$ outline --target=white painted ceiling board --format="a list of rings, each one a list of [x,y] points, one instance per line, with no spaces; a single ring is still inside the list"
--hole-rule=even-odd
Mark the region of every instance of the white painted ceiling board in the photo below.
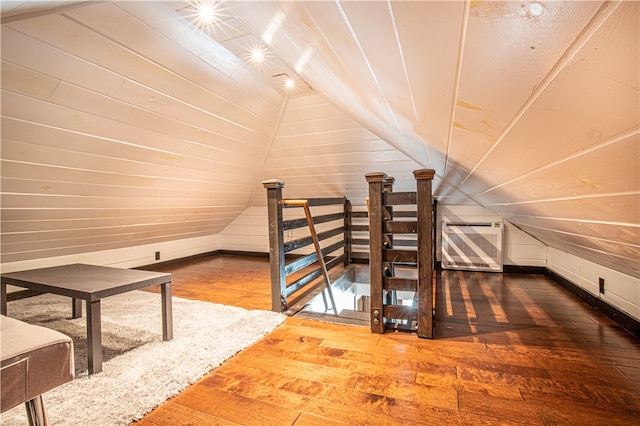
[[[163,125],[159,124],[153,128],[147,123],[141,126],[130,120],[120,120],[87,115],[79,112],[73,115],[75,120],[85,120],[91,124],[71,131],[89,132],[103,141],[103,154],[141,161],[171,165],[179,165],[184,162],[190,162],[189,167],[201,170],[208,170],[214,167],[231,168],[228,172],[233,173],[234,167],[238,175],[258,165],[254,159],[247,160],[244,156],[251,150],[242,144],[235,144],[235,151],[228,150],[218,147],[190,141],[183,138],[173,136],[168,132],[162,132]],[[151,124],[160,117],[153,117]],[[79,150],[86,149],[82,146],[78,146]],[[103,113],[108,109],[102,108]],[[89,111],[93,108],[85,108]]]
[[[210,235],[250,205],[263,206],[266,198],[262,179],[284,178],[286,195],[347,195],[361,202],[368,192],[363,174],[379,170],[397,178],[396,190],[414,189],[413,169],[435,168],[434,191],[440,205],[480,203],[549,245],[640,277],[640,265],[631,261],[640,243],[640,179],[638,174],[640,9],[639,2],[556,2],[538,1],[542,15],[534,16],[530,2],[280,1],[223,3],[221,22],[200,28],[192,21],[193,6],[186,1],[24,3],[2,3],[2,219],[15,238],[38,222],[51,221],[51,234],[41,238],[54,245],[60,226],[71,233],[59,245],[62,253],[98,248],[101,233],[106,234],[112,216],[115,235],[124,236],[118,226],[137,230],[107,245],[113,249],[155,240],[170,241],[180,235]],[[19,251],[3,244],[3,261],[40,257],[54,250]],[[247,63],[247,52],[263,44],[272,62],[261,68]],[[299,79],[299,91],[288,95],[281,90],[282,78],[272,76],[279,70]],[[186,223],[177,234],[171,232],[172,215]],[[22,215],[35,223],[19,222]]]
[[[640,133],[637,131],[611,143],[602,145],[590,150],[584,150],[575,155],[547,165],[542,168],[494,187],[487,192],[482,193],[482,200],[488,203],[504,200],[504,192],[512,194],[511,200],[534,200],[542,198],[550,198],[573,197],[587,195],[639,191],[640,173]]]
[[[41,99],[46,99],[52,95],[60,80],[50,77],[38,72],[33,71],[6,61],[3,59],[0,66],[2,71],[2,79],[3,83],[12,88],[14,92],[32,96]]]
[[[132,207],[122,208],[107,207],[99,209],[28,209],[12,208],[3,210],[3,223],[16,224],[21,227],[20,223],[40,225],[43,230],[42,221],[49,221],[54,225],[60,222],[68,222],[71,229],[75,221],[94,220],[106,220],[114,218],[123,219],[133,217],[135,221],[145,217],[153,219],[158,218],[169,218],[186,216],[198,219],[202,217],[221,218],[236,216],[236,208],[227,206],[205,206],[189,207],[178,205],[161,212],[156,209],[147,207],[136,208]]]
[[[67,134],[62,134],[48,131],[41,134],[37,133],[38,128],[34,130],[28,125],[21,128],[32,133],[27,133],[28,143],[17,141],[9,136],[3,140],[2,153],[3,159],[30,165],[39,163],[57,168],[66,168],[92,174],[98,174],[97,181],[109,182],[113,179],[112,175],[131,176],[130,183],[141,177],[147,179],[160,179],[168,181],[175,180],[182,184],[189,183],[196,185],[209,182],[224,185],[242,184],[252,180],[248,175],[237,174],[237,168],[231,166],[226,168],[219,167],[215,170],[230,171],[229,175],[223,173],[215,174],[208,168],[204,170],[188,169],[171,164],[150,164],[146,162],[138,162],[123,158],[119,158],[80,152],[72,153],[65,148],[49,147],[34,144],[33,140],[41,136],[44,141],[49,141],[59,135],[66,141],[73,139]],[[87,146],[101,146],[100,141],[89,138],[81,138],[85,142],[89,142]],[[50,178],[55,180],[58,175],[58,169],[52,169]],[[3,120],[4,126],[11,121]]]
[[[6,243],[14,243],[39,241],[47,239],[55,242],[55,240],[48,231],[55,231],[59,233],[63,233],[69,231],[82,233],[89,229],[101,229],[108,230],[113,227],[125,229],[131,229],[136,226],[160,225],[166,229],[171,228],[176,231],[188,224],[192,225],[199,222],[199,226],[210,226],[216,221],[209,217],[202,215],[194,217],[193,215],[177,215],[172,217],[170,221],[164,216],[139,216],[133,224],[124,216],[108,218],[78,220],[73,223],[69,221],[58,221],[52,222],[52,226],[45,231],[33,221],[17,221],[10,223],[5,232],[9,233]],[[23,235],[10,235],[14,232],[28,232],[29,236]],[[226,220],[232,216],[220,220]]]
[[[380,137],[385,139],[406,154],[427,164],[428,150],[432,150],[414,135],[401,135],[395,126],[388,123],[388,111],[381,115],[379,106],[385,102],[377,100],[369,90],[372,80],[371,73],[358,72],[367,69],[366,63],[342,16],[339,8],[333,2],[288,2],[283,6],[277,2],[262,2],[257,4],[253,3],[240,3],[233,10],[234,15],[245,22],[256,33],[261,34],[265,32],[272,21],[255,21],[254,15],[266,14],[265,10],[272,10],[282,18],[272,44],[273,48],[284,61],[292,64],[300,62],[301,58],[307,58],[309,62],[303,69],[302,75],[311,85],[343,110],[347,110],[354,119],[361,123],[366,122],[368,127]],[[432,154],[432,162],[442,163],[443,159]]]
[[[523,226],[522,229],[527,232],[533,233],[544,243],[559,250],[567,252],[629,275],[634,276],[637,265],[639,252],[638,248],[626,246],[618,246],[614,243],[604,242],[599,242],[599,245],[594,245],[592,241],[581,236],[569,236],[560,232],[544,230],[534,227]]]
[[[50,180],[22,179],[6,179],[3,183],[4,191],[11,193],[33,194],[63,196],[83,196],[90,194],[95,197],[112,198],[147,198],[150,188],[102,184],[98,185],[90,185],[85,183],[71,182],[54,182]],[[180,188],[153,188],[153,196],[157,199],[198,199],[202,201],[220,197],[226,197],[226,191],[221,191],[219,186],[206,190],[199,189],[195,190],[184,185]],[[237,192],[236,197],[241,198],[243,192]]]
[[[632,43],[617,44],[614,50],[605,45],[599,48],[600,34],[607,33],[606,39],[618,40],[633,36],[634,31],[613,26],[618,9],[611,9],[610,16],[600,25],[590,24],[591,31],[581,35],[570,49],[572,55],[555,74],[544,90],[528,106],[525,113],[492,151],[476,164],[480,173],[490,171],[490,180],[501,181],[511,178],[513,174],[528,172],[536,167],[564,156],[614,135],[622,129],[627,130],[638,122],[637,88],[613,92],[606,78],[598,78],[597,70],[602,62],[614,69],[619,67],[620,50],[631,56],[638,51],[637,40],[634,47]],[[627,27],[635,28],[636,36],[638,24],[631,21]],[[510,159],[509,165],[504,164],[505,157]],[[610,113],[614,110],[619,113],[615,116]],[[497,168],[498,161],[503,163]],[[599,82],[594,84],[594,78]]]
[[[396,126],[399,132],[406,133],[408,129],[404,126],[416,121],[416,114],[413,107],[413,100],[406,76],[404,60],[397,39],[395,26],[387,3],[383,2],[366,3],[352,2],[341,3],[344,13],[346,23],[354,34],[350,43],[343,44],[351,50],[359,51],[362,56],[362,66],[352,71],[361,78],[367,74],[371,79],[367,92],[374,94],[381,100],[379,105],[370,105],[378,110],[378,116],[392,126]],[[361,87],[368,79],[360,80]],[[357,44],[357,50],[350,45]],[[402,119],[406,116],[410,121]],[[385,67],[380,66],[386,63]],[[375,102],[375,98],[370,100]]]
[[[344,142],[324,143],[311,143],[307,142],[303,145],[288,144],[283,141],[292,138],[278,138],[278,143],[270,151],[270,157],[276,158],[283,157],[297,157],[307,155],[310,149],[318,155],[329,155],[361,153],[389,153],[394,154],[397,152],[385,142],[371,136],[371,139],[359,138],[354,138],[344,139]],[[308,136],[304,139],[308,141]]]
[[[136,197],[103,197],[96,195],[75,195],[56,194],[52,190],[52,194],[13,194],[9,193],[3,194],[2,202],[15,208],[41,208],[45,209],[54,208],[67,208],[71,209],[82,208],[93,208],[97,209],[110,208],[126,208],[130,207],[167,209],[171,209],[177,204],[183,207],[207,207],[212,205],[219,206],[231,206],[240,207],[245,205],[250,193],[228,194],[223,197],[216,198],[212,197],[199,198],[187,197],[159,198],[148,196],[144,198]]]
[[[397,179],[394,189],[415,190],[415,179],[411,171],[421,168],[417,163],[370,133],[361,134],[368,139],[362,144],[359,139],[354,141],[351,132],[343,132],[363,127],[347,117],[335,106],[333,112],[328,112],[329,108],[322,97],[316,95],[293,100],[283,117],[282,124],[263,168],[262,179],[281,179],[286,183],[283,192],[286,198],[305,197],[323,197],[347,196],[354,205],[363,205],[368,194],[365,174],[372,172],[385,172]],[[262,205],[266,200],[266,192],[260,183],[260,188],[254,195],[252,205]],[[323,115],[333,118],[311,120],[313,116],[314,104],[323,109]],[[316,135],[330,133],[334,136],[330,144],[324,143]],[[339,144],[340,149],[331,149]],[[286,137],[279,137],[282,132]],[[296,107],[304,104],[304,108]],[[309,132],[310,126],[314,130]]]
[[[38,71],[51,77],[74,82],[79,85],[97,91],[109,93],[113,87],[117,87],[123,83],[124,78],[96,65],[90,62],[81,60],[22,33],[14,30],[10,27],[2,25],[2,59],[32,70]]]
[[[211,102],[219,102],[221,107],[232,110],[236,119],[245,124],[251,122],[254,127],[262,123],[264,114],[270,120],[277,111],[277,106],[265,100],[259,110],[254,108],[257,104],[254,99],[244,104],[243,99],[239,94],[247,90],[236,84],[215,84],[223,77],[218,73],[213,73],[210,66],[187,51],[177,56],[179,50],[167,48],[173,40],[151,28],[132,34],[129,29],[139,27],[139,21],[119,7],[132,7],[135,2],[129,4],[125,2],[117,7],[107,4],[84,8],[66,14],[79,24],[61,17],[55,20],[49,16],[41,18],[42,21],[52,20],[52,26],[59,30],[66,29],[63,34],[65,39],[61,44],[65,46],[72,45],[65,38],[79,39],[78,33],[82,32],[80,39],[88,39],[98,38],[103,46],[97,49],[95,43],[76,43],[73,53],[82,57],[87,58],[129,78],[152,88],[160,89],[177,100],[193,105],[205,111],[215,111],[215,104]],[[268,134],[269,124],[266,120],[263,124],[267,128],[263,131]],[[126,28],[121,28],[125,19]],[[115,21],[113,25],[108,24]]]
[[[379,11],[380,22],[370,22],[371,3],[350,2],[345,4],[345,9],[353,19],[356,30],[362,25],[364,48],[373,69],[385,71],[376,77],[388,103],[406,125],[401,131],[408,134],[415,132],[441,152],[446,152],[452,103],[452,95],[455,91],[455,80],[459,46],[462,29],[464,2],[440,3],[438,8],[430,7],[429,2],[395,2],[390,5],[385,2],[375,3],[376,7],[387,9]],[[379,28],[385,28],[385,33]]]
[[[582,220],[611,222],[627,224],[635,224],[637,220],[638,191],[615,194],[587,196],[577,196],[573,198],[550,199],[515,202],[507,204],[489,204],[485,206],[506,215],[511,212],[513,213],[547,217],[576,217]]]
[[[162,105],[159,112],[174,115],[177,120],[190,121],[201,127],[217,133],[223,132],[236,139],[242,141],[256,137],[266,137],[265,135],[261,135],[254,130],[231,122],[227,119],[223,119],[214,113],[179,102],[177,99],[146,89],[142,94],[141,98],[151,99],[152,104]],[[103,74],[103,68],[76,70],[79,63],[84,65],[85,61],[71,59],[67,56],[56,56],[44,55],[43,61],[39,64],[34,64],[35,67],[45,69],[48,74],[52,71],[48,64],[53,62],[66,71],[57,74],[62,79],[66,79],[82,86],[94,90],[98,89],[101,93],[112,96],[117,96],[120,92],[126,95],[126,91],[121,88],[135,88],[130,81],[125,82],[121,76]],[[106,82],[113,81],[111,87],[91,87],[91,79],[84,81],[86,75],[94,75],[103,86]],[[3,38],[9,46],[22,44],[23,39],[7,40],[3,33]],[[7,56],[12,59],[11,49],[3,49],[3,57]],[[219,105],[219,110],[228,110],[228,103]],[[41,54],[40,46],[28,46]],[[140,106],[140,98],[134,99],[130,100]],[[263,128],[263,132],[269,134],[271,129]],[[252,118],[248,116],[247,121],[253,123]],[[61,52],[53,51],[54,55]],[[68,62],[67,66],[60,65]],[[100,74],[95,75],[96,69]],[[8,31],[9,36],[14,34]],[[209,107],[212,102],[208,102]],[[113,76],[113,79],[107,78]]]
[[[640,227],[634,227],[611,223],[591,223],[571,218],[551,218],[541,217],[512,215],[511,218],[518,221],[520,227],[526,227],[529,229],[552,230],[558,233],[570,235],[576,235],[617,244],[621,246],[629,247],[637,249],[640,238]]]

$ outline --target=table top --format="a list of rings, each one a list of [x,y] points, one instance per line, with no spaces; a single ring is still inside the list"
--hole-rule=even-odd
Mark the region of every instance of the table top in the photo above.
[[[1,274],[0,277],[2,284],[16,285],[38,291],[93,301],[106,297],[154,285],[171,283],[172,277],[169,273],[84,264],[71,264],[59,266],[42,268]]]

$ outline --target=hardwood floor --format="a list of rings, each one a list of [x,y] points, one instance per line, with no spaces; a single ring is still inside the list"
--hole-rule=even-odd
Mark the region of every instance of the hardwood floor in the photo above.
[[[134,425],[140,426],[175,425],[294,425],[298,426],[344,424],[359,425],[381,424],[492,425],[640,425],[640,341],[543,276],[442,271],[438,273],[438,307],[434,340],[420,339],[412,333],[373,334],[365,327],[342,325],[292,317],[265,338],[235,356]],[[173,295],[256,309],[270,309],[268,259],[233,256],[216,256],[162,269],[173,274]]]

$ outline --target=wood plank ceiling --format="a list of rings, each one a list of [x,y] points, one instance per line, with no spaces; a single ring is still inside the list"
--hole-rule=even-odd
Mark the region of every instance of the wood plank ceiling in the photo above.
[[[2,262],[126,247],[218,233],[249,206],[264,204],[263,178],[284,178],[288,196],[346,195],[357,203],[364,203],[366,171],[385,171],[396,178],[399,190],[413,187],[412,170],[426,167],[436,169],[435,194],[442,204],[477,203],[495,212],[548,245],[640,278],[640,223],[639,2],[342,1],[228,1],[215,3],[216,19],[212,24],[198,23],[194,15],[201,2],[12,2],[2,1]],[[267,63],[253,64],[248,56],[253,48],[266,47]],[[282,87],[284,74],[298,79],[297,89],[287,93]]]

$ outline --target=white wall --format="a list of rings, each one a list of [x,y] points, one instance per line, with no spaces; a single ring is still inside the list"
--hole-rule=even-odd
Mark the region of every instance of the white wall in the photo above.
[[[249,207],[221,232],[221,248],[226,250],[269,253],[268,219],[266,206],[259,206],[255,207]]]
[[[125,248],[46,258],[21,261],[1,264],[2,273],[73,263],[80,263],[127,268],[132,268],[191,256],[218,250],[221,248],[221,238],[219,234],[204,237],[200,237]],[[160,260],[155,261],[155,252],[160,252]]]
[[[547,268],[568,280],[593,295],[635,318],[640,320],[640,279],[627,275],[550,247],[548,253]],[[599,294],[599,278],[605,278],[605,294]]]

